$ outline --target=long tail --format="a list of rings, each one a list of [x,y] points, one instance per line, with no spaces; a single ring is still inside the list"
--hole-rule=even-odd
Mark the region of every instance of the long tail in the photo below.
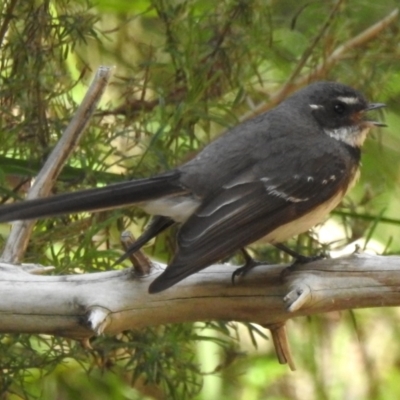
[[[128,181],[110,185],[105,187],[83,190],[65,194],[61,194],[45,198],[29,200],[0,207],[0,222],[19,220],[33,219],[85,211],[92,211],[120,207],[125,205],[138,203],[170,195],[183,194],[189,191],[179,184],[179,179],[180,175],[179,171],[171,171],[171,172],[156,176],[151,178]]]

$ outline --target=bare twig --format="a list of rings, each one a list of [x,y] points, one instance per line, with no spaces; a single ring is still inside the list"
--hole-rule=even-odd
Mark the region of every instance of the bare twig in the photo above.
[[[65,130],[61,138],[53,150],[39,173],[27,195],[27,199],[31,199],[45,197],[49,194],[62,168],[75,148],[83,134],[96,107],[106,87],[111,75],[111,68],[107,67],[100,67],[97,72],[82,102],[70,123]],[[19,261],[24,253],[28,243],[35,221],[17,221],[13,225],[2,255],[0,260],[14,263]]]
[[[318,66],[309,74],[301,77],[293,82],[292,80],[293,74],[286,83],[282,86],[280,90],[270,96],[269,100],[258,105],[249,112],[241,116],[240,120],[243,121],[261,113],[267,111],[275,106],[285,99],[289,94],[308,83],[320,78],[322,76],[338,62],[351,50],[362,46],[374,39],[386,28],[397,21],[399,13],[399,9],[396,9],[384,18],[361,33],[338,47]]]
[[[142,276],[149,274],[151,270],[152,266],[151,262],[147,256],[139,249],[137,252],[129,255],[129,259],[132,263],[134,269],[136,273]],[[135,238],[131,232],[126,230],[127,231],[122,232],[121,237],[121,242],[126,251],[128,250],[131,245],[135,242]]]
[[[344,0],[338,0],[334,6],[331,12],[324,23],[319,31],[304,52],[300,60],[297,64],[296,67],[286,82],[284,86],[281,90],[285,91],[285,87],[290,88],[312,54],[315,48],[333,22]]]
[[[316,79],[324,73],[326,69],[330,68],[339,61],[343,58],[344,54],[348,53],[351,50],[362,46],[374,39],[385,29],[390,25],[397,21],[399,14],[399,9],[395,9],[389,14],[387,16],[345,43],[334,50],[331,55],[308,76],[307,79],[310,80]],[[303,84],[305,80],[303,77]]]
[[[293,358],[291,353],[286,331],[285,323],[278,323],[264,326],[270,330],[273,341],[274,346],[278,360],[280,364],[288,364],[290,369],[294,372],[296,369]]]
[[[11,0],[7,6],[6,5],[6,9],[3,13],[2,11],[3,18],[3,22],[1,26],[0,27],[0,49],[3,45],[4,39],[8,30],[10,23],[14,17],[13,12],[15,8],[18,1],[19,0]],[[5,4],[3,1],[3,6],[5,6]]]

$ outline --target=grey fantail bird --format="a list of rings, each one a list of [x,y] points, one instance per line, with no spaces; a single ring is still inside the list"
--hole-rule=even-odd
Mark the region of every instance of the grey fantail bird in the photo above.
[[[339,202],[356,181],[359,174],[360,149],[371,127],[385,125],[366,119],[366,112],[384,107],[384,104],[369,103],[361,93],[350,87],[335,82],[318,82],[301,89],[275,108],[238,125],[204,148],[194,159],[171,171],[145,179],[132,180],[107,186],[0,206],[0,222],[40,218],[63,214],[120,207],[135,204],[156,217],[146,232],[127,252],[133,252],[151,238],[174,223],[180,224],[175,255],[164,272],[150,284],[149,293],[155,293],[165,290],[190,275],[228,256],[247,245],[263,237],[269,243],[278,245],[293,236],[306,231],[322,220]]]

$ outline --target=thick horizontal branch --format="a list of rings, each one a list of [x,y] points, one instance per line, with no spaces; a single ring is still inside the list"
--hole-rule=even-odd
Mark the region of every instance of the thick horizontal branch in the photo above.
[[[400,256],[384,256],[354,255],[346,258],[318,261],[308,264],[289,268],[279,265],[258,267],[232,286],[231,275],[234,267],[227,265],[215,265],[193,275],[165,292],[153,295],[147,293],[148,285],[163,268],[158,266],[155,273],[146,277],[139,277],[130,269],[107,272],[67,276],[41,276],[22,268],[18,269],[4,263],[0,263],[0,332],[50,333],[82,339],[104,332],[111,333],[161,324],[213,320],[232,320],[258,323],[268,327],[282,325],[286,320],[297,316],[314,314],[337,310],[367,307],[394,306],[400,305]]]

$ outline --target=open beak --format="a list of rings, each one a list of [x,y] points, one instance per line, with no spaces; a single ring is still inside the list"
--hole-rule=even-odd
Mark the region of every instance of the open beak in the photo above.
[[[380,109],[385,107],[387,106],[383,103],[370,103],[366,109],[365,108],[364,112],[368,112],[374,110]],[[382,127],[386,127],[387,125],[381,122],[368,120],[365,122],[367,122],[375,126]]]

